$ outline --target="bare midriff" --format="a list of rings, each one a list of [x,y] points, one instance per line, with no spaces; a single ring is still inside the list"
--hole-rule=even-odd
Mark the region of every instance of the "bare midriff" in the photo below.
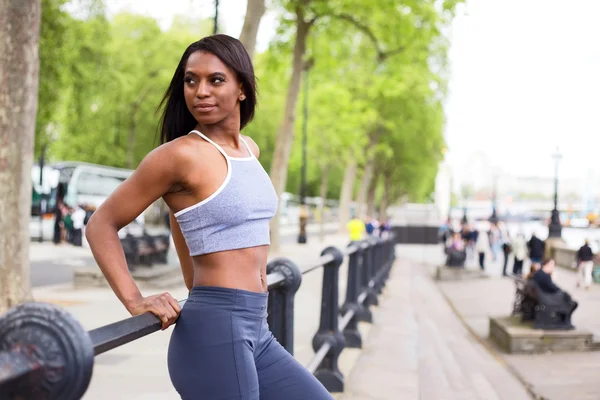
[[[269,245],[218,252],[193,257],[194,265],[194,278],[193,282],[194,286],[212,286],[243,290],[262,293],[267,292],[268,288],[266,274],[266,267]]]

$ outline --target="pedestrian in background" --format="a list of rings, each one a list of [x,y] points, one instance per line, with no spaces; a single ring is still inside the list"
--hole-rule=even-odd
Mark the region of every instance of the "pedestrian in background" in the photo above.
[[[577,287],[580,287],[582,280],[586,291],[591,286],[592,282],[592,273],[594,265],[593,259],[594,257],[593,251],[589,245],[589,240],[586,239],[583,246],[581,246],[577,252],[578,277],[577,278]]]

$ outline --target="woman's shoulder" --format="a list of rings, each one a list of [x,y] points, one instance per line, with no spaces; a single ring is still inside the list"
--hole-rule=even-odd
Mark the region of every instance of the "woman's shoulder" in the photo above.
[[[204,153],[206,148],[211,145],[201,140],[196,140],[191,136],[183,136],[160,145],[150,152],[145,158],[143,162],[153,164],[157,166],[175,171],[182,171],[189,167],[191,163],[196,164],[205,157],[198,157],[198,155]]]
[[[187,135],[175,139],[169,142],[162,144],[154,150],[160,150],[170,157],[174,157],[178,160],[185,161],[194,160],[198,160],[198,155],[204,153],[207,149],[211,149],[212,145],[208,142],[199,138],[194,135]]]

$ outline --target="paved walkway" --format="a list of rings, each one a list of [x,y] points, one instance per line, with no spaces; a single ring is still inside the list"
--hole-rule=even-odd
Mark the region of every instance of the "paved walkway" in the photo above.
[[[596,400],[600,398],[600,352],[577,352],[536,355],[509,355],[496,350],[499,357],[525,381],[537,395],[550,400]],[[489,264],[487,271],[492,278],[484,280],[440,283],[439,287],[472,330],[493,349],[497,348],[488,341],[489,329],[489,317],[507,315],[511,313],[515,288],[514,283],[507,278],[502,278],[500,266],[496,264]],[[600,285],[593,285],[589,291],[575,288],[576,278],[575,273],[564,269],[557,269],[555,279],[558,286],[571,293],[580,305],[573,315],[573,323],[579,328],[593,332],[597,341],[600,337]],[[432,268],[425,268],[431,274]],[[525,265],[526,272],[530,266]]]
[[[393,399],[418,400],[515,400],[528,399],[529,395],[519,381],[482,345],[468,331],[456,317],[423,266],[419,262],[436,256],[437,247],[415,246],[397,246],[398,259],[380,305],[374,313],[375,323],[370,332],[356,366],[346,380],[346,392],[338,398],[344,400],[389,400]]]

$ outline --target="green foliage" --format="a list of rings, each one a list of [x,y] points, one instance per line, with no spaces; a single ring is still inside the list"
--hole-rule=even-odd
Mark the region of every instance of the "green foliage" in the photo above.
[[[49,142],[51,160],[84,161],[107,165],[133,168],[158,143],[157,128],[159,117],[155,111],[185,48],[194,41],[210,32],[209,21],[193,21],[183,16],[179,17],[171,30],[163,33],[155,20],[137,15],[119,14],[110,22],[104,16],[100,1],[87,1],[80,4],[86,12],[80,10],[71,14],[63,10],[64,0],[43,0],[42,41],[40,47],[41,68],[40,89],[40,101],[37,124],[36,149]]]
[[[386,194],[390,202],[403,198],[421,202],[429,198],[445,146],[442,133],[444,125],[443,104],[447,88],[447,40],[441,33],[450,21],[459,0],[380,0],[374,3],[369,0],[272,0],[267,6],[280,17],[277,32],[266,51],[255,55],[255,69],[259,84],[259,102],[254,121],[242,132],[252,137],[261,149],[261,162],[268,171],[272,163],[276,134],[283,114],[291,71],[296,6],[305,4],[306,19],[314,18],[307,44],[306,59],[313,61],[308,76],[308,195],[317,196],[324,170],[329,174],[328,197],[338,198],[347,159],[356,159],[362,168],[371,157],[374,161],[377,197]],[[161,31],[156,21],[139,15],[121,14],[107,21],[100,0],[78,0],[76,12],[66,10],[69,0],[42,0],[42,22],[40,88],[36,136],[36,152],[48,142],[52,160],[78,160],[123,167],[134,167],[157,143],[158,116],[155,111],[185,48],[192,42],[212,32],[212,20],[195,21],[186,16],[178,16],[170,31]],[[294,128],[296,132],[288,169],[287,190],[298,194],[301,174],[304,91],[302,83]]]
[[[42,0],[42,17],[40,31],[40,71],[38,101],[38,110],[36,122],[36,143],[35,151],[37,156],[40,152],[41,147],[50,141],[57,117],[60,112],[62,99],[62,88],[66,85],[67,79],[66,71],[63,67],[63,60],[68,56],[65,44],[68,32],[68,26],[72,19],[70,15],[62,9],[67,0]]]

